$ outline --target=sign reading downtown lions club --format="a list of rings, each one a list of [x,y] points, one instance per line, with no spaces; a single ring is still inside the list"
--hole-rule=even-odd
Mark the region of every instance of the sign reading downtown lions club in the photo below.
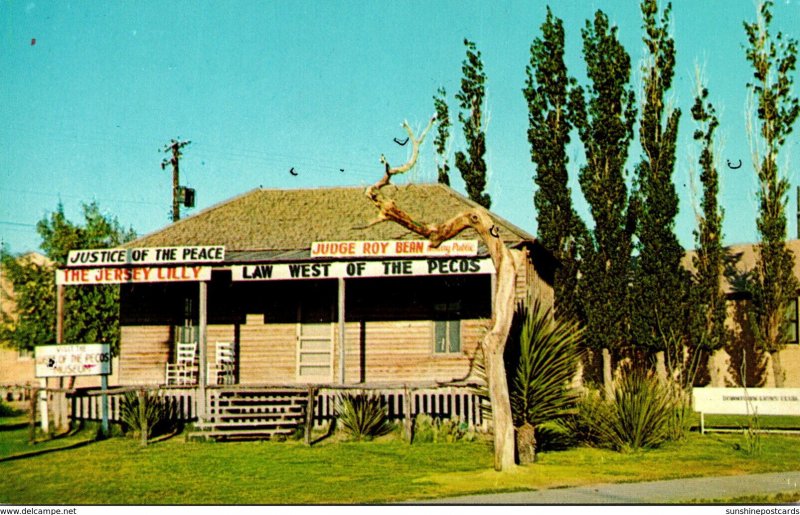
[[[232,267],[232,280],[239,281],[278,280],[377,277],[424,276],[490,274],[495,271],[490,258],[450,258],[447,259],[397,260],[289,263],[241,265]]]
[[[766,415],[800,415],[800,388],[746,388],[704,387],[702,388],[693,388],[693,402],[695,411],[715,414]]]
[[[109,344],[91,343],[93,344],[48,345],[35,347],[35,376],[39,378],[101,375],[111,374],[111,353]]]

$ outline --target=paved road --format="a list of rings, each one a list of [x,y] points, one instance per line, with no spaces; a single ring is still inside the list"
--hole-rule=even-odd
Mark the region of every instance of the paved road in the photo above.
[[[742,496],[788,492],[800,493],[800,471],[752,475],[668,480],[638,483],[612,484],[601,484],[582,487],[540,490],[523,492],[475,495],[425,501],[426,504],[488,504],[493,505],[516,504],[577,504],[581,505],[602,504],[653,504],[678,503],[699,500],[729,499]]]

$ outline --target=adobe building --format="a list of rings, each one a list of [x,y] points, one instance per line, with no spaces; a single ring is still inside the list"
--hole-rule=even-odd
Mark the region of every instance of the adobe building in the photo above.
[[[749,297],[742,289],[731,282],[731,277],[722,277],[721,286],[727,298],[727,317],[726,326],[731,335],[725,346],[711,357],[710,378],[709,386],[718,386],[775,387],[775,379],[769,354],[759,351],[756,347],[747,313]],[[784,387],[800,387],[800,355],[798,298],[796,296],[789,307],[789,329],[790,339],[780,356],[785,377]],[[737,244],[723,249],[735,263],[734,277],[754,269],[756,265],[757,244]],[[786,246],[794,253],[794,275],[800,279],[800,240],[789,240]],[[692,259],[696,251],[690,251],[685,255],[684,264],[688,270],[693,271]]]

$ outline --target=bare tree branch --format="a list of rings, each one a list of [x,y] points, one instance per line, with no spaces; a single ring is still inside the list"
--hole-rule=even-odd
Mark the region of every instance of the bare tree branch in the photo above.
[[[507,379],[503,355],[514,315],[516,300],[516,282],[522,259],[522,251],[508,249],[498,234],[491,234],[496,224],[487,211],[481,207],[467,210],[442,223],[430,223],[417,220],[382,193],[382,188],[389,185],[393,176],[407,172],[415,165],[419,154],[419,148],[434,121],[434,116],[418,138],[406,122],[404,126],[412,143],[412,152],[408,161],[400,167],[391,168],[383,155],[381,161],[385,166],[385,174],[378,182],[366,189],[365,194],[375,205],[379,211],[378,221],[390,220],[415,233],[428,239],[434,248],[470,228],[476,231],[486,246],[491,257],[496,271],[496,282],[491,324],[481,343],[484,355],[487,380],[492,407],[495,438],[495,469],[506,470],[515,466],[515,441]]]

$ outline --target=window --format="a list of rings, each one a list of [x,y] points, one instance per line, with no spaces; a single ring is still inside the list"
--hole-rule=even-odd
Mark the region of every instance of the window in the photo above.
[[[794,298],[788,303],[785,321],[787,326],[786,329],[787,343],[794,344],[798,344],[798,298]]]
[[[438,354],[455,353],[461,353],[461,323],[459,315],[459,303],[452,303],[448,304],[439,304],[435,306],[436,318],[434,321],[434,353]]]

